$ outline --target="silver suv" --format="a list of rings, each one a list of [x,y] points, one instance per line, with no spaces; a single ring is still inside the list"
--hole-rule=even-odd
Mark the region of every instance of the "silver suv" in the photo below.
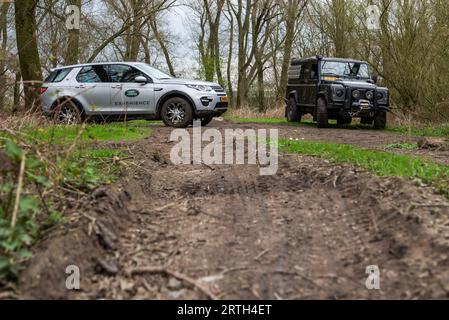
[[[115,63],[97,63],[68,66],[54,69],[44,83],[40,90],[43,109],[45,113],[53,116],[60,123],[71,124],[79,122],[91,117],[107,119],[129,119],[142,118],[152,120],[162,120],[167,126],[178,127],[185,127],[192,123],[193,119],[200,119],[203,125],[207,125],[214,117],[219,116],[228,110],[228,97],[224,89],[219,84],[208,82],[174,78],[144,63],[134,62],[117,62]]]

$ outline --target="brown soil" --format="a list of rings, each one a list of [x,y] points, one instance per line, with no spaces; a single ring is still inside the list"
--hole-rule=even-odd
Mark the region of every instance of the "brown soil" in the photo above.
[[[380,178],[350,166],[332,164],[317,158],[280,154],[278,174],[271,176],[260,176],[258,166],[240,165],[236,166],[172,165],[168,156],[173,143],[168,141],[171,129],[156,126],[150,138],[137,142],[120,144],[132,158],[119,185],[112,190],[100,190],[78,208],[73,220],[43,241],[36,249],[35,257],[23,273],[18,288],[18,296],[23,298],[204,299],[210,298],[231,299],[252,299],[447,298],[449,293],[449,208],[447,200],[432,189],[402,178]],[[358,130],[299,128],[280,126],[281,135],[354,144],[365,147],[411,139],[388,133]],[[65,266],[76,263],[81,269],[81,290],[74,292],[65,290]],[[370,265],[379,265],[381,290],[367,290],[365,268]],[[211,126],[221,128],[227,127],[256,128],[267,126],[249,124],[241,125],[214,121]]]

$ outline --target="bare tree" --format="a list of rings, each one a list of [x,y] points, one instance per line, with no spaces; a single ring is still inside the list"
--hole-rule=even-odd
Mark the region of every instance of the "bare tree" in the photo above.
[[[20,67],[22,78],[25,84],[25,104],[27,108],[31,108],[35,102],[37,97],[37,88],[36,83],[42,82],[42,72],[37,43],[36,28],[36,10],[37,0],[17,0],[14,2],[15,6],[15,21],[17,45],[20,63]]]

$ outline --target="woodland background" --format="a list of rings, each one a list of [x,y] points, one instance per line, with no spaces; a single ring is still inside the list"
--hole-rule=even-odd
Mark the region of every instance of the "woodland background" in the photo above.
[[[441,122],[449,120],[449,1],[445,0],[257,0],[16,0],[6,2],[0,0],[0,113],[21,112],[31,109],[35,102],[34,88],[54,67],[93,61],[144,61],[177,76],[217,81],[227,89],[234,107],[251,106],[261,112],[282,104],[290,59],[318,54],[367,60],[372,66],[372,71],[380,76],[381,83],[391,89],[391,100],[398,115],[422,122]],[[67,16],[66,9],[70,4],[81,7],[80,30],[68,30],[66,26]],[[189,12],[188,18],[182,22],[190,36],[186,39],[181,37],[173,27],[173,9]],[[379,28],[369,28],[367,22],[372,17],[368,5],[378,5],[378,17],[374,16]],[[186,69],[185,58],[194,60],[194,67]]]

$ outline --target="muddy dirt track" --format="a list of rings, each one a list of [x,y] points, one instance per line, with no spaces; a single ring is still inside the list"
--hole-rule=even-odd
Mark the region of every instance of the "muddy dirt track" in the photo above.
[[[191,165],[174,166],[168,157],[173,143],[169,141],[170,128],[155,126],[149,138],[139,142],[114,144],[128,153],[131,158],[120,183],[110,188],[97,190],[88,200],[73,209],[73,220],[44,240],[37,249],[36,255],[22,275],[18,288],[19,297],[96,299],[100,298],[137,299],[270,299],[447,298],[449,293],[449,209],[447,200],[429,187],[419,187],[412,181],[399,178],[380,178],[350,166],[332,164],[323,160],[296,155],[280,154],[278,174],[271,176],[260,176],[257,165],[221,166]],[[351,143],[364,147],[416,139],[386,133],[358,130],[299,128],[280,126],[280,136]],[[81,291],[70,292],[65,289],[65,267],[70,263],[81,267]],[[367,290],[365,268],[370,265],[379,265],[381,290]],[[268,126],[214,121],[212,127],[258,128]]]

